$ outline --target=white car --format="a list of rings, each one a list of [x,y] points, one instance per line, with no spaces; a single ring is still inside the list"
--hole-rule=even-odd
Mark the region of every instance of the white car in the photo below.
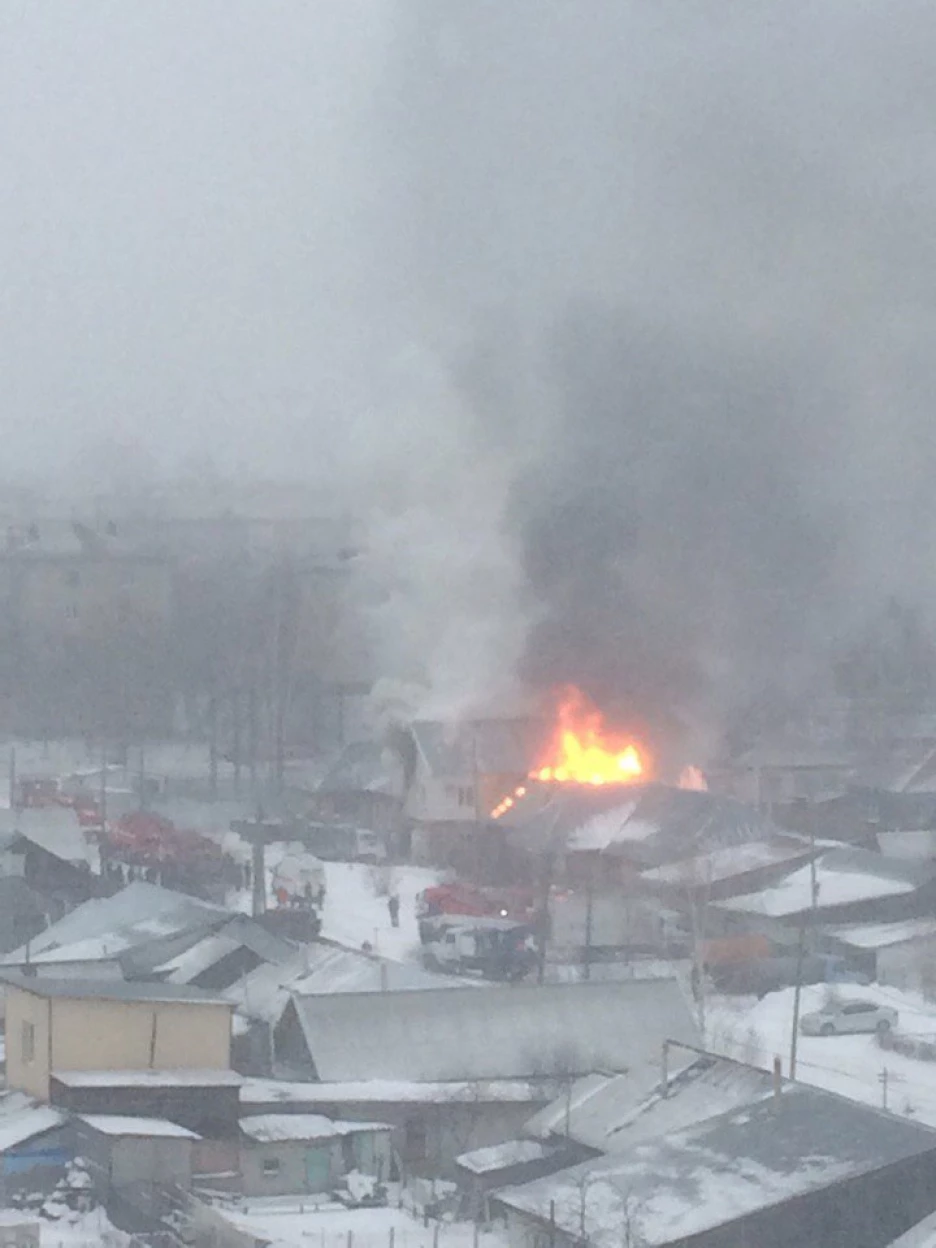
[[[825,1036],[836,1034],[887,1032],[896,1027],[899,1015],[895,1009],[867,1001],[854,1001],[830,1002],[822,1010],[802,1016],[800,1027],[804,1035]]]

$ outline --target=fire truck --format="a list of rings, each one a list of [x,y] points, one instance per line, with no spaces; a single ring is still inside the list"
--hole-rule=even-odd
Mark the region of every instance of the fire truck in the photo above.
[[[423,962],[427,968],[456,974],[479,973],[485,978],[504,981],[518,981],[530,974],[537,964],[537,950],[533,931],[529,925],[502,918],[463,916],[436,916],[420,921],[425,924],[426,937],[423,950]]]
[[[430,920],[445,916],[509,919],[518,922],[530,923],[535,913],[536,907],[533,891],[520,889],[496,889],[458,882],[428,887],[416,896],[416,912],[422,944],[426,944]]]

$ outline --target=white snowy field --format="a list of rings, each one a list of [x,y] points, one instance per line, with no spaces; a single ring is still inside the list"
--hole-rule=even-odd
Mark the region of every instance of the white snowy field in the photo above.
[[[936,1064],[882,1049],[874,1035],[814,1037],[798,1035],[796,1079],[877,1107],[885,1107],[894,1112],[936,1127]],[[784,1075],[789,1074],[794,996],[793,988],[766,995],[763,1000],[714,996],[707,1002],[706,1035],[709,1049],[771,1070],[775,1056],[780,1056]],[[877,985],[862,987],[841,984],[836,991],[837,998],[871,1000],[899,1010],[898,1032],[926,1039],[936,1039],[936,1005],[916,995]],[[801,1015],[821,1008],[829,991],[823,984],[802,989]]]
[[[428,1227],[404,1210],[393,1208],[351,1210],[335,1205],[316,1208],[296,1200],[252,1200],[226,1216],[233,1225],[285,1248],[429,1248],[492,1248],[506,1248],[506,1237],[497,1232],[480,1232],[477,1237],[474,1224],[461,1222],[441,1223],[430,1221]]]

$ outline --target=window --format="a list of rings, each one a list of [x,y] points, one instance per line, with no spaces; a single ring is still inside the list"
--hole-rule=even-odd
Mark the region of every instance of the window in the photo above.
[[[853,1003],[845,1006],[841,1013],[851,1015],[872,1012],[876,1010],[876,1005],[865,1003]]]
[[[458,787],[457,794],[458,805],[462,807],[470,807],[474,805],[474,791],[472,787]]]
[[[78,607],[77,603],[71,603],[66,605],[65,611],[66,619],[75,620],[78,618]]]
[[[35,1059],[35,1027],[33,1023],[25,1021],[22,1025],[22,1053],[23,1061],[27,1063],[32,1063]]]
[[[278,1176],[280,1169],[280,1160],[273,1158],[268,1158],[263,1160],[262,1165],[262,1172],[264,1177],[271,1178]]]

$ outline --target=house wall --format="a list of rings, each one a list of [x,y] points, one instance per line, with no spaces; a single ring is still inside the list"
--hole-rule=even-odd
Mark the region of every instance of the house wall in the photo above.
[[[12,987],[6,987],[5,995],[6,1076],[8,1087],[24,1091],[42,1100],[48,1100],[49,1088],[51,1041],[51,1002]]]
[[[173,1184],[187,1190],[191,1187],[192,1167],[192,1140],[184,1138],[140,1137],[110,1137],[110,1179],[114,1187],[124,1187],[150,1183]]]
[[[41,1099],[49,1100],[49,1078],[52,1070],[229,1068],[231,1008],[220,1005],[109,1001],[61,998],[45,999],[18,988],[6,988],[7,1078],[10,1087],[21,1089]],[[32,1057],[24,1050],[25,1028],[32,1027]]]
[[[464,1152],[501,1143],[520,1134],[522,1127],[543,1103],[464,1102],[460,1103],[369,1103],[305,1106],[304,1110],[347,1121],[379,1121],[392,1127],[391,1144],[405,1174],[433,1177],[456,1177],[455,1159]]]
[[[117,1082],[105,1086],[68,1088],[53,1075],[51,1082],[51,1100],[54,1105],[78,1114],[110,1114],[165,1118],[213,1140],[221,1140],[236,1135],[239,1109],[239,1088],[235,1086],[197,1086],[185,1083],[180,1086],[147,1087]],[[220,1169],[230,1169],[232,1165],[226,1164]],[[236,1169],[236,1144],[234,1163]]]
[[[190,1004],[171,1002],[120,1002],[62,998],[53,1000],[53,1027],[52,1068],[64,1070],[104,1069],[225,1069],[229,1068],[231,1008],[222,1005]]]
[[[330,1191],[341,1176],[355,1169],[387,1179],[391,1170],[392,1149],[390,1132],[369,1132],[318,1141],[245,1142],[241,1149],[242,1191],[246,1196],[272,1196],[299,1193],[318,1193]]]
[[[110,1188],[126,1188],[159,1184],[176,1185],[187,1191],[191,1186],[193,1140],[184,1138],[162,1137],[131,1137],[107,1135],[79,1121],[77,1138],[80,1154],[88,1159],[94,1177],[102,1194],[106,1196]]]
[[[270,1196],[329,1191],[342,1172],[340,1140],[324,1140],[319,1142],[291,1141],[243,1145],[241,1151],[241,1173],[244,1194],[250,1196]],[[307,1168],[307,1156],[310,1152],[327,1158],[327,1170],[316,1165]],[[278,1167],[275,1173],[264,1172],[265,1163],[271,1163]],[[310,1182],[310,1177],[321,1180]]]

